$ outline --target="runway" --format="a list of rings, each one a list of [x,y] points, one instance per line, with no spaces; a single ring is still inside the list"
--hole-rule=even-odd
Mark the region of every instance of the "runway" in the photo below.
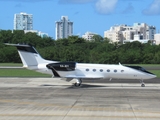
[[[78,88],[73,86],[74,81],[70,82],[61,81],[61,80],[53,78],[0,78],[0,120],[45,120],[43,119],[50,120],[109,120],[160,120],[160,83],[146,83],[146,87],[140,87],[140,83],[128,83],[124,82],[120,83],[113,82],[98,82],[88,81],[84,82],[82,86]]]

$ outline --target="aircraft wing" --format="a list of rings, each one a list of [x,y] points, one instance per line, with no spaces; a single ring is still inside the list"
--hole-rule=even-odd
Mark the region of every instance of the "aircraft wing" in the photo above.
[[[67,75],[69,76],[65,76],[63,80],[70,81],[73,79],[103,79],[103,77],[101,76],[81,76],[71,75]]]
[[[72,75],[68,75],[63,78],[67,78],[70,79],[68,78],[73,79],[102,79],[104,77],[100,76],[82,76]]]

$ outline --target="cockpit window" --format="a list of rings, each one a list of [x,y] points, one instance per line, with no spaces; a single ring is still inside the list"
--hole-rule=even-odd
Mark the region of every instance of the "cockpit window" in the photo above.
[[[142,67],[140,66],[127,66],[125,67],[130,67],[130,68],[138,70],[146,73],[153,74],[154,76],[154,74],[146,70]]]
[[[128,67],[142,71],[147,71],[145,69],[139,66],[126,66]]]
[[[139,68],[143,71],[146,71],[143,67]]]

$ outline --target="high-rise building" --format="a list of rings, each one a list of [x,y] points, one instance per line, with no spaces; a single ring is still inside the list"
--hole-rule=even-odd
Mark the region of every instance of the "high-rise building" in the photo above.
[[[33,30],[33,15],[32,14],[22,13],[18,13],[20,14],[15,14],[14,17],[14,30]]]
[[[60,21],[56,21],[56,34],[55,38],[56,40],[59,39],[68,38],[68,36],[72,36],[73,34],[73,22],[70,22],[68,18],[68,16],[62,16]]]

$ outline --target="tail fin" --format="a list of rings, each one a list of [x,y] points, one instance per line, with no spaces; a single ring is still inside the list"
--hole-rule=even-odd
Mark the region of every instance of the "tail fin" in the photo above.
[[[49,63],[53,63],[56,61],[51,61],[43,59],[33,46],[29,45],[19,44],[13,44],[5,43],[5,45],[9,45],[17,47],[18,51],[19,54],[23,64],[23,67],[25,67],[38,66],[38,64]]]

